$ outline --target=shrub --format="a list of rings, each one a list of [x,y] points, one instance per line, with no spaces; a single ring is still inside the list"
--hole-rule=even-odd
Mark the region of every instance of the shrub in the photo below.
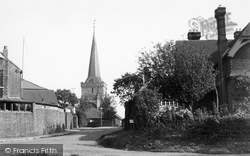
[[[76,109],[76,114],[78,117],[78,123],[79,127],[86,127],[87,125],[87,117],[85,113],[82,109]]]
[[[221,116],[211,115],[206,117],[200,122],[196,122],[187,130],[185,135],[188,137],[192,137],[195,136],[199,138],[215,139],[219,139],[223,137],[243,137],[245,133],[243,132],[247,129],[246,133],[250,127],[247,122],[248,118],[241,112],[242,113],[228,114],[230,115]]]
[[[136,94],[133,99],[134,105],[135,115],[136,121],[135,123],[137,128],[143,130],[143,129],[147,130],[146,129],[150,130],[151,128],[155,126],[155,121],[156,123],[159,109],[159,96],[155,91],[145,88],[143,89],[137,93]]]

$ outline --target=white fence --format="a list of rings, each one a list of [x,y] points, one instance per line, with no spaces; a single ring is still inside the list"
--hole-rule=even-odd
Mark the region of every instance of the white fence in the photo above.
[[[172,108],[176,108],[175,109],[179,107],[179,103],[175,101],[171,100],[167,100],[165,101],[161,101],[159,108],[160,113],[161,112],[165,112],[168,107],[168,110],[172,110]]]

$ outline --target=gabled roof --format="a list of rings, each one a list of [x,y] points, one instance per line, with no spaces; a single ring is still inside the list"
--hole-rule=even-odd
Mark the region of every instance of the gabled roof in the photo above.
[[[234,42],[230,48],[227,53],[227,56],[231,57],[235,57],[234,56],[239,49],[245,45],[250,43],[250,22],[249,22],[246,27],[242,30],[238,36],[234,41]]]
[[[3,55],[3,52],[0,52],[0,58],[2,58],[9,61],[9,63],[10,63],[14,66],[19,70],[21,71],[21,69],[14,63]]]
[[[23,93],[23,98],[29,101],[35,102],[38,103],[53,104],[58,105],[58,102],[55,94],[53,90],[34,90],[30,89],[26,90],[24,88]]]
[[[217,64],[218,60],[218,55],[217,51],[218,47],[217,46],[217,40],[184,40],[182,41],[176,41],[176,47],[183,45],[181,44],[186,44],[188,48],[193,49],[202,50],[204,50],[202,51],[208,55],[210,60],[215,64]],[[231,44],[229,43],[233,41],[232,40],[228,40],[228,44]]]
[[[206,54],[209,56],[210,56],[211,61],[215,63],[217,62],[217,52],[216,54],[217,48],[217,40],[185,40],[181,41],[176,41],[176,48],[183,46],[181,45],[183,44],[187,46],[189,48],[193,50],[195,49],[200,50],[201,50]]]
[[[122,120],[123,118],[116,113],[115,115],[117,119]]]
[[[40,103],[53,104],[58,105],[57,97],[56,96],[54,91],[53,90],[49,90],[45,88],[35,84],[26,80],[23,80],[23,98],[29,101],[36,102],[36,103]]]
[[[24,80],[22,81],[23,85],[23,89],[28,90],[28,89],[37,90],[48,90],[46,88],[42,87],[31,82],[26,80]]]

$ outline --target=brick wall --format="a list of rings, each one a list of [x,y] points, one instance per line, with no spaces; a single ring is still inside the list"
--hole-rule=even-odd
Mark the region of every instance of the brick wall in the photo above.
[[[8,87],[9,97],[21,97],[21,73],[20,69],[19,69],[13,64],[9,62],[8,68],[9,72],[8,77]]]
[[[57,132],[60,132],[65,130],[65,116],[64,109],[59,108],[50,106],[42,105],[35,105],[34,110],[34,119],[35,133],[38,135],[49,134]]]
[[[33,113],[31,112],[22,112],[0,111],[0,137],[12,137],[25,136],[34,135],[33,129],[34,127],[32,123],[33,123]]]
[[[65,128],[68,129],[72,129],[73,127],[73,119],[72,121],[73,117],[72,113],[65,113]]]
[[[33,104],[33,112],[15,111],[5,111],[1,110],[0,113],[0,137],[18,137],[31,136],[48,134],[58,132],[64,131],[65,129],[65,116],[64,109],[63,109],[56,107],[48,106],[40,104]]]

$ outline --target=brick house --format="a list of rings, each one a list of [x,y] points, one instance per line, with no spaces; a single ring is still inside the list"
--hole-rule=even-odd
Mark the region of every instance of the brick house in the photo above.
[[[219,96],[219,104],[228,104],[229,111],[233,111],[237,102],[233,99],[232,94],[234,91],[234,77],[241,75],[249,75],[250,67],[250,23],[248,23],[242,31],[236,31],[234,34],[234,39],[229,41],[226,37],[225,17],[226,11],[226,7],[218,7],[215,11],[215,17],[217,21],[218,40],[199,40],[201,36],[200,32],[194,31],[188,33],[188,41],[176,41],[176,47],[181,46],[181,44],[186,44],[190,48],[202,49],[206,53],[209,55],[211,60],[214,64],[216,69],[223,72],[219,72],[216,79],[217,83],[217,88]],[[212,91],[204,97],[201,101],[197,102],[198,105],[203,106],[212,107],[212,102],[216,102],[216,96],[215,91]]]
[[[56,99],[54,91],[41,87],[30,82],[26,80],[22,81],[22,70],[12,62],[8,58],[8,51],[7,46],[4,46],[3,53],[0,52],[0,137],[18,137],[40,135],[64,131],[66,126],[66,114],[64,113],[64,109],[60,107]]]

